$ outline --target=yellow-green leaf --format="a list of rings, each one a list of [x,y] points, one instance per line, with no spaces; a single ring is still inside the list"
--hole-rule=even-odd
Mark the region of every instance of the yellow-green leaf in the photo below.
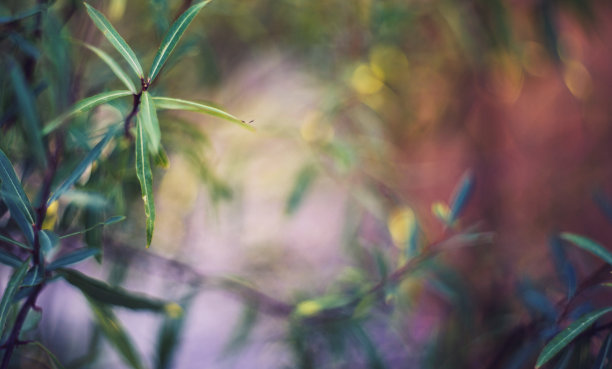
[[[212,0],[206,0],[193,5],[182,14],[172,25],[164,37],[155,57],[149,74],[149,81],[152,82],[158,74],[188,26],[200,10]]]
[[[141,66],[134,52],[126,42],[119,34],[104,15],[86,3],[84,3],[87,9],[89,15],[98,29],[103,32],[104,35],[107,39],[127,61],[131,68],[132,68],[139,78],[144,78],[144,74]]]
[[[160,149],[161,135],[159,124],[154,103],[150,94],[146,91],[143,91],[141,98],[141,103],[138,115],[139,122],[143,124],[144,131],[146,134],[146,139],[149,152],[153,155],[157,155]]]
[[[155,213],[152,180],[152,173],[150,165],[149,156],[147,149],[147,138],[145,134],[143,121],[142,121],[140,113],[137,117],[137,130],[135,150],[136,150],[136,168],[137,176],[141,186],[142,197],[144,201],[146,220],[147,247],[149,247],[151,243],[154,229]]]

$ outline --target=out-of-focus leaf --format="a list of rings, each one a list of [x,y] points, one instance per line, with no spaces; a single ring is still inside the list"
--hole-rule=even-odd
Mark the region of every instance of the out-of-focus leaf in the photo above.
[[[125,59],[140,79],[144,78],[144,74],[141,66],[134,52],[121,36],[119,34],[104,15],[86,3],[84,3],[87,9],[89,15],[97,27],[104,35],[107,39]]]
[[[121,355],[125,362],[135,369],[144,369],[140,356],[136,350],[121,324],[114,314],[111,309],[90,299],[89,303],[97,323],[108,340]]]
[[[351,330],[356,339],[360,344],[364,348],[366,357],[368,361],[368,368],[375,369],[382,369],[387,368],[387,364],[386,364],[365,330],[359,325],[354,325]]]
[[[63,124],[66,120],[75,115],[90,110],[95,107],[118,98],[132,95],[132,92],[127,90],[119,90],[115,91],[105,92],[81,100],[75,104],[66,112],[46,124],[42,131],[45,136]]]
[[[447,204],[446,204],[442,202],[435,202],[432,206],[431,208],[432,214],[446,225],[450,225],[450,209]]]
[[[570,363],[570,362],[575,350],[575,346],[570,346],[569,349],[568,348],[560,359],[555,367],[555,369],[566,369]]]
[[[137,94],[137,90],[136,87],[131,79],[112,57],[102,50],[92,45],[85,43],[82,44],[93,52],[103,61],[108,65],[113,72],[122,82],[133,94]]]
[[[16,222],[30,243],[33,244],[34,240],[34,236],[32,226],[35,223],[33,210],[29,200],[26,195],[9,160],[1,149],[0,152],[0,189],[3,200],[11,212],[11,216]]]
[[[165,369],[172,368],[172,360],[175,352],[180,342],[180,337],[185,321],[185,312],[191,303],[195,293],[192,293],[184,299],[183,306],[183,313],[177,316],[174,316],[167,314],[163,321],[162,325],[158,334],[157,345],[156,351],[158,355],[158,360],[156,363],[156,369]]]
[[[151,67],[149,75],[149,81],[153,82],[156,77],[188,26],[201,9],[210,2],[210,0],[206,0],[193,5],[182,14],[172,25],[166,34],[158,50]]]
[[[28,138],[30,148],[33,152],[39,164],[46,167],[46,160],[45,151],[40,130],[41,125],[34,95],[24,76],[20,66],[17,65],[15,61],[11,59],[10,67],[10,74],[20,114],[23,119],[25,133]]]
[[[0,333],[4,333],[4,328],[9,308],[13,301],[14,296],[25,277],[30,263],[30,259],[27,259],[15,271],[12,275],[3,293],[2,299],[0,301]]]
[[[517,288],[523,303],[530,313],[535,316],[542,315],[550,321],[555,321],[557,317],[557,311],[553,302],[543,293],[531,285],[530,281],[524,280],[519,283],[518,288]]]
[[[544,347],[539,356],[536,363],[536,368],[539,368],[555,356],[564,348],[576,337],[587,329],[593,324],[602,316],[612,311],[612,307],[604,308],[585,315],[571,324],[565,329],[558,334]]]
[[[47,266],[47,271],[52,271],[60,267],[64,267],[78,263],[91,257],[100,254],[101,251],[99,249],[89,248],[81,248],[58,259],[54,261]]]
[[[39,266],[33,266],[27,273],[23,280],[22,285],[24,287],[32,287],[37,285],[41,283],[43,280],[44,275],[41,271],[41,267]]]
[[[0,263],[16,268],[20,267],[22,265],[23,261],[17,257],[5,251],[1,250],[0,251]]]
[[[153,157],[155,165],[164,169],[168,169],[170,167],[170,163],[166,152],[162,146],[161,145],[157,153]]]
[[[610,359],[609,356],[611,351],[612,343],[612,334],[608,334],[600,349],[596,359],[595,366],[594,364],[593,369],[605,369],[607,364]]]
[[[575,293],[576,285],[576,274],[573,267],[567,258],[563,245],[560,241],[559,237],[555,235],[550,238],[549,243],[555,264],[555,268],[559,278],[563,281],[567,288],[567,298],[571,299]]]
[[[53,367],[53,369],[65,369],[65,368],[54,354],[46,347],[41,343],[37,341],[33,341],[35,342],[29,342],[28,345],[35,345],[45,352],[48,357],[49,357],[51,364]]]
[[[97,262],[100,263],[102,262],[103,253],[102,244],[102,231],[97,225],[103,221],[102,217],[103,215],[100,211],[90,208],[86,208],[84,214],[84,225],[86,230],[84,233],[84,240],[87,247],[99,249],[101,253],[95,256]]]
[[[201,113],[211,115],[237,124],[254,132],[254,127],[226,112],[220,109],[207,105],[186,100],[166,97],[153,97],[153,100],[157,109],[183,110]]]
[[[474,176],[472,172],[468,170],[466,173],[464,173],[451,198],[450,204],[450,208],[449,223],[453,224],[458,217],[460,216],[466,205],[473,191],[474,183]]]
[[[152,181],[152,175],[146,141],[147,138],[144,131],[144,124],[141,119],[137,119],[137,133],[135,149],[136,151],[136,167],[137,177],[141,186],[141,191],[145,209],[146,221],[147,248],[150,246],[152,239],[154,229],[155,215]]]
[[[98,227],[102,227],[108,225],[114,224],[122,221],[125,220],[125,216],[114,216],[112,217],[107,219],[106,221],[98,223],[86,229],[85,229],[58,237],[62,239],[66,238],[85,233],[86,232],[90,231]]]
[[[47,5],[45,4],[43,5],[35,6],[18,14],[10,16],[0,16],[0,24],[4,24],[21,20],[37,14],[46,9]]]
[[[52,258],[57,250],[56,246],[59,244],[59,237],[54,232],[47,230],[39,231],[39,235],[41,250],[46,259]]]
[[[141,105],[138,114],[138,120],[140,124],[143,124],[144,131],[147,135],[146,140],[149,151],[151,154],[156,155],[160,149],[161,135],[155,105],[150,94],[146,91],[143,91],[141,98]]]
[[[86,156],[50,197],[48,201],[48,205],[52,203],[65,193],[82,175],[85,171],[94,161],[98,159],[102,152],[102,151],[118,131],[118,126],[111,126],[104,137]]]
[[[29,331],[36,329],[42,317],[42,312],[38,310],[34,309],[30,309],[28,312],[20,333],[20,339],[26,340],[25,339],[24,337],[23,339],[21,334],[25,334]]]
[[[612,203],[608,197],[603,193],[603,192],[599,191],[593,195],[594,200],[602,212],[611,223],[612,221]]]
[[[308,165],[300,170],[295,180],[293,188],[287,200],[285,208],[285,214],[292,214],[298,209],[315,178],[316,178],[317,172],[312,166]]]
[[[24,249],[31,250],[31,247],[22,243],[11,239],[2,235],[0,235],[0,241],[3,241],[14,245]]]
[[[244,347],[256,323],[258,315],[258,309],[256,305],[247,304],[244,308],[242,315],[234,330],[230,339],[224,347],[222,355],[227,356],[232,355]]]
[[[612,265],[612,254],[601,245],[590,239],[586,237],[572,233],[564,232],[559,236],[563,239],[570,242],[579,247],[597,256],[606,262]]]
[[[102,281],[91,278],[73,269],[58,269],[57,273],[63,277],[68,282],[80,290],[91,299],[104,304],[124,307],[135,310],[149,310],[159,312],[166,312],[167,302],[140,294],[133,293],[119,287],[112,286]]]

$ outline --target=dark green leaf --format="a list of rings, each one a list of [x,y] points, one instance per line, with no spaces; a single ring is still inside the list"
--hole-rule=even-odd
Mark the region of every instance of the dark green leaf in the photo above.
[[[14,268],[17,268],[22,265],[23,261],[17,257],[5,251],[1,250],[0,251],[0,263],[10,266]]]
[[[153,100],[157,109],[183,110],[201,113],[214,116],[237,124],[252,131],[254,130],[254,127],[226,112],[220,109],[207,105],[186,100],[166,97],[153,97]]]
[[[474,184],[474,177],[472,171],[467,171],[462,177],[460,181],[455,190],[450,202],[450,210],[449,223],[453,224],[456,219],[460,216],[468,201],[472,193]]]
[[[0,302],[0,332],[3,333],[9,308],[13,301],[14,296],[25,277],[30,263],[30,258],[21,264],[19,268],[15,270],[8,283],[4,291],[2,298]]]
[[[248,341],[249,336],[253,330],[258,316],[258,309],[256,305],[247,305],[244,308],[240,321],[238,322],[230,339],[223,350],[222,356],[226,356],[234,354],[242,348]]]
[[[144,130],[144,124],[141,119],[137,119],[137,133],[135,149],[136,149],[136,168],[137,176],[141,186],[141,190],[145,208],[146,221],[147,247],[149,247],[151,243],[154,229],[155,213],[152,182],[152,175],[149,158],[149,153],[147,152],[146,137]]]
[[[135,369],[144,369],[140,356],[119,321],[114,314],[111,309],[92,300],[88,300],[97,323],[108,340],[121,355],[125,362]]]
[[[54,369],[65,369],[65,368],[54,354],[40,342],[35,341],[33,342],[29,342],[28,345],[35,345],[37,346],[45,352],[50,359],[52,365]]]
[[[31,247],[22,243],[11,239],[2,235],[0,235],[0,241],[3,241],[14,245],[28,250],[31,250]]]
[[[49,230],[41,230],[39,234],[41,249],[46,258],[51,257],[55,250],[55,246],[59,245],[59,237],[53,232]]]
[[[105,92],[81,100],[75,104],[66,112],[46,124],[42,131],[45,136],[63,124],[66,120],[75,115],[90,110],[95,107],[118,98],[132,95],[132,91],[122,90],[115,91]]]
[[[173,316],[167,315],[164,319],[158,334],[156,351],[158,355],[158,360],[156,364],[156,369],[166,369],[173,368],[172,361],[174,354],[180,343],[180,336],[183,330],[185,319],[185,313],[183,313],[178,316]],[[182,304],[183,311],[186,311],[196,293],[192,293],[185,298]]]
[[[86,156],[73,171],[69,176],[55,191],[50,197],[47,203],[50,204],[56,200],[70,188],[82,175],[93,162],[98,159],[102,152],[102,151],[114,136],[118,130],[116,126],[111,126],[104,137]]]
[[[48,265],[47,270],[52,271],[60,267],[64,267],[78,263],[91,257],[100,254],[101,251],[99,249],[91,248],[81,248],[66,255],[54,261]]]
[[[23,280],[22,285],[24,287],[31,287],[35,286],[39,284],[43,281],[43,273],[41,272],[41,268],[38,266],[33,266],[27,273]]]
[[[166,34],[158,50],[153,62],[149,75],[149,81],[153,82],[188,26],[201,9],[210,2],[210,0],[205,1],[193,5],[182,14],[172,25]]]
[[[29,142],[29,146],[33,151],[36,158],[39,164],[46,167],[46,161],[45,150],[40,132],[41,123],[37,111],[35,97],[31,89],[28,85],[21,69],[15,62],[11,60],[10,74],[20,114],[23,117],[24,129]]]
[[[138,114],[138,121],[143,124],[144,131],[146,135],[147,146],[151,154],[156,155],[160,149],[161,135],[155,105],[150,94],[146,91],[142,93],[141,100],[141,105]]]
[[[26,195],[9,160],[1,149],[0,151],[0,189],[4,201],[11,213],[11,215],[18,225],[30,243],[33,244],[34,236],[32,226],[35,223],[33,210],[29,200]]]
[[[120,306],[135,310],[149,310],[159,312],[163,312],[168,304],[167,302],[140,294],[133,293],[118,287],[112,286],[102,281],[91,278],[73,269],[58,269],[57,273],[61,275],[65,280],[82,291],[85,295],[94,300],[104,304]]]
[[[286,204],[285,209],[286,214],[293,214],[298,208],[302,202],[306,193],[310,188],[315,178],[316,178],[317,172],[312,166],[306,166],[300,170],[295,180],[293,188],[290,195],[287,200]]]
[[[590,313],[583,316],[575,321],[562,331],[555,336],[542,350],[537,360],[536,368],[540,367],[550,360],[564,348],[576,337],[587,329],[593,324],[602,316],[612,311],[612,307],[608,307]]]
[[[137,90],[136,87],[131,79],[112,57],[102,50],[89,44],[83,43],[83,45],[92,51],[109,66],[112,71],[133,94],[137,94]]]
[[[612,265],[612,254],[601,245],[590,239],[586,237],[572,233],[564,232],[559,236],[563,239],[570,242],[579,247],[597,256],[606,262]]]
[[[47,4],[43,5],[35,6],[21,13],[11,16],[1,16],[0,19],[0,24],[4,24],[21,20],[26,18],[37,14],[41,12],[47,8]]]
[[[155,165],[164,169],[168,169],[170,165],[168,157],[166,153],[166,152],[162,146],[161,146],[156,154],[154,154],[154,163]]]
[[[605,369],[608,362],[611,350],[612,344],[612,334],[608,334],[608,335],[602,345],[599,352],[593,369]]]
[[[145,77],[141,66],[134,52],[106,18],[104,15],[86,3],[84,3],[87,9],[89,15],[96,25],[108,40],[126,60],[135,73],[141,79]]]

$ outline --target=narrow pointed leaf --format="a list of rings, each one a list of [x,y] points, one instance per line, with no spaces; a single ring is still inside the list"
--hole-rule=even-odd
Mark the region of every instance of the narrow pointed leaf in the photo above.
[[[156,77],[188,26],[201,9],[210,2],[210,0],[205,1],[193,5],[182,14],[172,25],[164,37],[155,57],[149,74],[149,81],[152,82]]]
[[[151,154],[156,155],[160,149],[161,135],[155,105],[150,94],[146,91],[143,91],[141,98],[141,105],[138,114],[139,122],[143,124],[144,131],[146,135],[147,146]]]
[[[3,200],[9,209],[13,218],[16,222],[30,243],[33,243],[34,235],[32,230],[32,226],[35,222],[34,217],[34,212],[29,200],[24,191],[11,163],[2,150],[0,150],[0,189]]]
[[[24,124],[24,130],[30,147],[33,151],[36,158],[39,164],[46,166],[46,160],[45,151],[40,131],[41,123],[37,111],[36,103],[34,94],[31,88],[29,87],[21,68],[11,58],[11,63],[10,74],[20,115]]]
[[[157,153],[153,157],[155,165],[164,169],[168,169],[170,167],[170,163],[166,152],[162,146],[161,145]]]
[[[86,3],[85,4],[89,15],[96,25],[108,40],[127,61],[130,66],[139,78],[144,78],[144,74],[141,66],[134,52],[126,42],[119,34],[104,15]]]
[[[144,201],[146,220],[147,247],[149,247],[151,243],[154,229],[155,213],[152,182],[152,174],[150,166],[149,156],[146,143],[146,136],[144,130],[144,125],[141,119],[137,119],[137,133],[135,149],[136,149],[136,168],[137,176],[141,186],[142,197]]]
[[[94,161],[98,159],[102,152],[102,151],[114,136],[118,130],[116,126],[111,126],[101,141],[93,148],[59,187],[55,191],[49,198],[48,203],[49,204],[56,200],[68,190],[82,175],[85,171]]]
[[[0,235],[0,241],[6,242],[14,245],[24,249],[31,250],[31,246],[29,246],[20,242],[16,241],[2,235]]]
[[[32,342],[28,343],[28,345],[35,345],[45,352],[46,354],[49,358],[53,368],[56,369],[65,369],[65,368],[54,354],[46,347],[41,343],[37,341]]]
[[[57,128],[73,116],[90,110],[99,105],[103,104],[121,97],[129,96],[133,95],[131,91],[123,90],[115,90],[117,91],[104,92],[79,101],[71,107],[68,111],[46,124],[42,131],[45,136]]]
[[[112,57],[102,50],[92,45],[86,43],[82,44],[93,52],[103,61],[108,65],[113,72],[122,82],[133,94],[137,94],[137,90],[135,85],[128,75],[126,73]]]
[[[22,263],[18,269],[14,272],[7,285],[5,289],[1,300],[0,301],[0,337],[4,331],[4,327],[6,323],[6,320],[10,306],[16,293],[18,289],[25,277],[30,263],[29,259]]]
[[[296,178],[294,184],[293,188],[287,200],[285,207],[285,213],[289,215],[294,213],[299,207],[317,175],[317,172],[312,166],[308,165],[301,169]]]
[[[460,216],[466,205],[472,193],[474,185],[474,177],[471,171],[467,171],[462,177],[456,189],[455,190],[450,202],[450,211],[449,222],[452,224]]]
[[[590,327],[593,324],[602,316],[612,311],[612,307],[608,307],[590,313],[583,316],[571,324],[565,329],[559,333],[544,347],[539,356],[536,363],[536,368],[539,368],[555,356],[575,338]]]
[[[62,239],[66,238],[85,233],[95,228],[113,224],[117,223],[126,219],[125,216],[114,216],[112,217],[107,219],[106,221],[98,223],[92,226],[82,230],[61,236],[58,238]]]
[[[89,299],[89,303],[97,323],[108,340],[120,354],[127,364],[128,363],[133,369],[144,369],[141,358],[122,326],[120,322],[110,308],[99,304]]]
[[[201,113],[217,117],[237,124],[252,131],[255,130],[253,126],[220,109],[207,105],[191,101],[166,97],[153,97],[154,102],[157,109],[183,110]]]
[[[47,270],[52,271],[60,267],[64,267],[78,263],[87,259],[93,256],[100,254],[100,250],[93,248],[82,248],[77,250],[54,261],[48,265]]]
[[[149,310],[159,312],[164,312],[166,307],[169,303],[165,301],[149,297],[144,295],[131,292],[119,287],[112,286],[102,281],[91,278],[73,269],[58,269],[57,273],[61,275],[66,281],[76,287],[89,298],[98,302],[109,305],[120,306],[135,310]]]
[[[611,253],[601,245],[594,241],[586,237],[572,233],[564,232],[559,236],[563,239],[570,242],[575,245],[597,256],[606,262],[612,265],[612,253]]]
[[[14,255],[2,250],[0,250],[0,263],[10,266],[14,268],[18,268],[23,262],[22,260],[15,256]]]
[[[608,357],[610,354],[612,346],[612,334],[609,333],[601,347],[599,352],[593,369],[605,369],[609,359]]]

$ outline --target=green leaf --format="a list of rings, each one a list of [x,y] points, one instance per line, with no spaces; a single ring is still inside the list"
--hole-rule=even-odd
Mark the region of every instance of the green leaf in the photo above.
[[[14,268],[18,268],[23,262],[22,260],[15,256],[14,255],[2,250],[0,250],[0,263],[10,266]]]
[[[312,166],[308,165],[301,169],[297,176],[292,190],[287,200],[285,208],[285,214],[293,214],[298,208],[302,202],[306,193],[310,188],[317,174],[316,170]]]
[[[24,249],[31,250],[31,247],[27,245],[17,241],[11,239],[2,235],[0,235],[0,241],[3,241],[14,245]]]
[[[104,15],[86,3],[84,3],[87,9],[88,14],[98,28],[104,35],[107,39],[127,61],[136,74],[141,79],[145,77],[141,66],[134,52],[126,42],[119,34]]]
[[[612,346],[612,334],[608,334],[608,335],[605,340],[600,349],[599,353],[598,353],[595,365],[594,364],[593,369],[605,369],[609,359],[608,357]]]
[[[42,166],[46,166],[46,160],[45,151],[40,131],[41,123],[38,114],[34,95],[26,80],[20,67],[11,58],[10,63],[10,74],[20,114],[23,118],[24,130],[29,142],[29,147],[32,149],[37,160]]]
[[[139,122],[143,124],[144,131],[146,134],[148,150],[151,154],[155,155],[160,151],[161,133],[154,103],[150,94],[146,91],[143,91],[141,98],[141,103],[138,115]]]
[[[70,188],[82,175],[93,162],[98,159],[102,152],[102,151],[118,131],[117,126],[111,126],[104,137],[86,156],[73,171],[69,176],[55,191],[50,197],[47,204],[50,204],[56,200]]]
[[[464,173],[451,198],[450,204],[450,210],[449,223],[453,224],[458,217],[460,216],[466,205],[473,191],[474,183],[474,176],[472,172],[468,170],[466,173]]]
[[[153,62],[149,75],[149,83],[153,82],[188,26],[201,9],[212,0],[207,0],[193,5],[182,14],[172,25],[166,34],[158,50]]]
[[[91,278],[73,269],[58,269],[57,273],[63,277],[68,282],[80,290],[84,294],[91,299],[104,304],[124,307],[135,310],[149,310],[159,312],[164,312],[169,303],[165,301],[153,298],[140,294],[133,293],[119,287],[112,286],[102,281]]]
[[[68,111],[46,124],[42,131],[45,136],[60,126],[68,119],[77,114],[88,111],[97,106],[116,99],[122,97],[133,95],[131,91],[123,90],[115,90],[117,91],[104,92],[81,100],[72,106]]]
[[[164,169],[168,169],[170,165],[170,163],[166,152],[162,146],[161,145],[156,155],[155,153],[153,159],[155,165]]]
[[[125,362],[135,369],[142,369],[144,368],[139,355],[122,326],[120,322],[116,317],[110,308],[99,304],[89,299],[89,303],[97,323],[108,340],[121,355]]]
[[[52,271],[61,267],[64,267],[78,263],[91,257],[100,254],[101,251],[99,249],[91,248],[81,248],[58,259],[54,261],[47,266],[47,271]]]
[[[156,351],[158,358],[155,367],[157,369],[167,369],[172,368],[173,358],[177,348],[179,347],[181,334],[183,330],[185,319],[185,312],[177,316],[166,315],[160,328],[157,337]],[[183,311],[186,311],[191,304],[196,293],[195,290],[183,299],[182,306]]]
[[[50,359],[52,365],[54,369],[65,369],[65,368],[54,354],[46,347],[41,343],[37,341],[33,341],[35,342],[29,342],[28,345],[35,345],[37,346],[45,352]]]
[[[583,236],[571,233],[565,232],[559,236],[563,239],[570,242],[579,247],[597,256],[602,259],[606,262],[612,265],[612,254],[601,245],[590,239]]]
[[[29,200],[26,195],[9,160],[1,149],[0,151],[0,190],[4,201],[10,211],[12,217],[16,222],[30,243],[33,244],[34,238],[32,227],[34,223],[34,212]]]
[[[0,302],[0,333],[3,333],[9,308],[18,289],[25,277],[30,263],[30,259],[26,259],[13,274],[10,279],[4,291],[2,298]]]
[[[95,228],[113,224],[120,222],[126,219],[126,217],[124,216],[114,216],[112,217],[107,219],[106,221],[98,223],[92,226],[82,230],[61,236],[58,238],[62,239],[66,238],[85,233]]]
[[[539,356],[536,363],[536,368],[540,367],[550,360],[571,342],[575,338],[587,329],[598,319],[602,316],[612,311],[612,307],[607,307],[587,314],[579,318],[558,334],[544,347]]]
[[[249,336],[252,332],[257,321],[258,315],[258,306],[255,304],[247,304],[244,308],[242,315],[234,330],[230,339],[223,350],[222,356],[227,357],[237,352],[244,347],[248,340]]]
[[[81,44],[86,47],[96,54],[99,58],[107,64],[113,72],[122,82],[133,94],[138,94],[136,87],[131,79],[112,57],[102,50],[96,47],[86,43]]]
[[[142,197],[144,202],[146,219],[147,249],[150,246],[152,239],[154,228],[155,212],[152,183],[152,174],[149,159],[149,155],[146,148],[146,138],[144,130],[144,124],[141,119],[137,119],[137,133],[135,149],[136,149],[136,168],[137,176],[141,186]],[[140,118],[139,114],[136,118]]]
[[[153,97],[154,102],[157,109],[183,110],[201,113],[218,117],[237,124],[254,132],[254,127],[226,112],[220,109],[200,103],[180,99],[165,97]]]

